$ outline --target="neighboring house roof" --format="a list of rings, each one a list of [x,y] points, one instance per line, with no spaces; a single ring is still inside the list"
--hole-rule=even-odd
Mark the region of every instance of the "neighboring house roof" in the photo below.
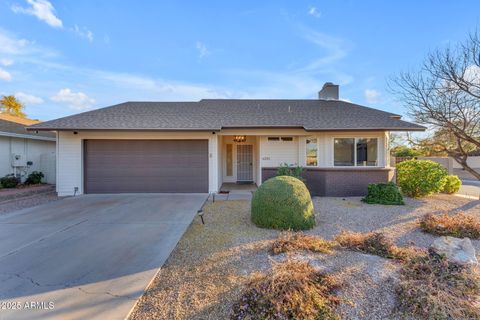
[[[55,141],[56,139],[56,134],[52,132],[38,132],[38,133],[26,130],[25,125],[20,123],[8,121],[1,118],[0,119],[0,136],[14,137],[21,138],[25,138],[38,140],[42,140]],[[38,124],[38,121],[34,122]]]
[[[224,99],[205,99],[198,102],[128,102],[33,125],[27,129],[32,130],[219,130],[227,128],[268,128],[272,127],[301,128],[310,131],[343,130],[359,130],[424,131],[425,127],[401,120],[399,115],[370,108],[339,100],[246,100]]]
[[[38,120],[31,119],[20,117],[6,113],[2,112],[0,112],[0,119],[25,125],[31,125],[36,124],[41,122]]]

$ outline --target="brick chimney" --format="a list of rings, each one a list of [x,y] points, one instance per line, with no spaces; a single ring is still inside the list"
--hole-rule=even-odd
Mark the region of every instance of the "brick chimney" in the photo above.
[[[330,100],[338,100],[339,98],[339,85],[336,85],[331,82],[326,82],[321,89],[318,94],[319,99]]]

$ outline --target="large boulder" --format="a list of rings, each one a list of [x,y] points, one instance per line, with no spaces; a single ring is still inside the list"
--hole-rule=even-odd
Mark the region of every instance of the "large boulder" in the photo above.
[[[469,238],[465,238],[461,239],[453,237],[448,236],[444,236],[435,240],[432,245],[431,248],[434,252],[440,255],[445,255],[448,260],[454,263],[461,265],[474,265],[478,264],[478,259],[477,261],[475,250]]]

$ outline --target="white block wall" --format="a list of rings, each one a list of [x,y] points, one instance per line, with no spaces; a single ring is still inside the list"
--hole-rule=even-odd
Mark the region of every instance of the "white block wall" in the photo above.
[[[12,153],[19,154],[27,161],[32,161],[33,165],[23,170],[24,178],[33,171],[39,171],[43,172],[45,176],[44,181],[48,183],[55,184],[56,177],[55,172],[55,141],[47,141],[24,138],[10,137],[0,136],[0,176],[4,176],[13,173],[14,169],[11,165],[11,157]]]

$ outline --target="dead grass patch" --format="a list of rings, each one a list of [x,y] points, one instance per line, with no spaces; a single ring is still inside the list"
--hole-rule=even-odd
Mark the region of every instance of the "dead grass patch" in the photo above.
[[[393,259],[405,260],[415,256],[422,255],[426,252],[416,247],[399,247],[395,245],[392,239],[379,232],[360,233],[344,231],[335,237],[335,239],[339,245],[348,249],[365,253],[377,255],[381,257]]]
[[[480,293],[480,279],[477,271],[472,268],[462,267],[447,261],[446,258],[433,254],[416,257],[406,261],[401,271],[399,287],[397,291],[399,298],[398,304],[399,310],[408,315],[418,316],[424,319],[480,319],[480,309],[475,304],[475,300]]]
[[[239,301],[235,304],[230,319],[330,319],[340,319],[335,312],[335,307],[340,299],[332,292],[341,285],[335,277],[323,273],[314,268],[307,262],[291,260],[280,263],[274,264],[271,271],[266,274],[255,274],[248,284]]]
[[[420,226],[423,231],[436,235],[447,236],[451,236],[460,238],[467,237],[473,239],[480,239],[480,218],[464,213],[459,213],[452,215],[446,214],[439,215],[427,214],[420,219]]]
[[[282,232],[278,238],[274,242],[272,246],[272,253],[277,254],[290,252],[305,251],[309,251],[330,254],[335,246],[335,242],[326,240],[322,238],[317,236],[309,235],[299,232],[294,232],[288,231],[286,232]]]

